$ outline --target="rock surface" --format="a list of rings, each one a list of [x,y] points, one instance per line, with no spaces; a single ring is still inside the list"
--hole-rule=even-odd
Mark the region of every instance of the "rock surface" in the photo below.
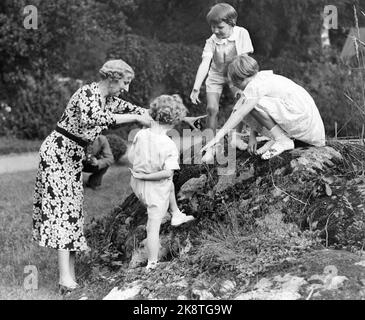
[[[365,179],[364,174],[365,148],[354,145],[335,144],[321,148],[305,148],[292,150],[266,162],[257,157],[251,157],[245,152],[237,152],[234,175],[218,175],[218,167],[214,165],[181,165],[182,169],[174,177],[175,189],[179,197],[179,207],[196,217],[196,221],[173,229],[168,221],[161,228],[162,262],[157,270],[145,277],[144,273],[145,255],[142,243],[146,236],[145,225],[147,219],[146,211],[134,195],[130,195],[97,229],[102,232],[105,239],[102,248],[107,247],[110,255],[135,269],[127,269],[121,289],[136,280],[144,281],[140,295],[147,298],[230,299],[362,299],[364,291],[364,269],[359,253],[363,247],[365,236]],[[258,277],[262,280],[258,283],[251,282]],[[185,282],[183,288],[174,284]],[[199,286],[193,278],[202,280]],[[92,230],[90,236],[98,231]]]

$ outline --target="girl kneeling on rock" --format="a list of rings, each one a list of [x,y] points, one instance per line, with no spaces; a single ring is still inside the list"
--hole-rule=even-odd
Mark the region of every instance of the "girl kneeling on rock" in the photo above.
[[[217,134],[202,150],[207,152],[205,158],[210,158],[214,156],[215,146],[230,130],[234,128],[248,115],[255,120],[255,125],[251,125],[251,132],[249,140],[248,152],[261,155],[262,159],[266,160],[278,155],[287,150],[294,149],[294,139],[310,145],[319,146],[325,146],[325,132],[323,122],[314,100],[306,90],[288,78],[275,74],[271,71],[259,71],[259,66],[256,60],[246,55],[241,55],[236,57],[228,67],[228,77],[236,87],[242,90],[242,96],[237,102],[230,117],[222,128]],[[270,140],[261,148],[256,150],[257,143],[256,139],[257,133],[263,130],[267,129]]]

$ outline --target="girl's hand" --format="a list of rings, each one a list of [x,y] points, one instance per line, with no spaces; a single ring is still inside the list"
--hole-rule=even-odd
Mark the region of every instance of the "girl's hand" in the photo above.
[[[249,138],[248,147],[247,151],[248,149],[249,154],[256,154],[257,146],[257,140],[255,135],[251,134]]]
[[[130,167],[129,169],[133,177],[137,179],[144,180],[146,176],[144,173],[140,173],[133,171]]]
[[[209,149],[213,147],[213,146],[217,144],[218,140],[217,142],[214,138],[201,149],[201,153],[205,152]]]
[[[199,92],[200,94],[199,90],[195,89],[193,89],[191,93],[190,98],[193,104],[201,103],[201,101],[199,99]]]

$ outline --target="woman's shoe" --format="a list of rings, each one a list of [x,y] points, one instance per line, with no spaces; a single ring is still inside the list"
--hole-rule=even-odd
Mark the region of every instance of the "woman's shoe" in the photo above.
[[[58,291],[60,295],[67,295],[69,294],[75,290],[79,288],[79,285],[73,286],[75,287],[70,287],[63,285],[59,284],[59,288]]]

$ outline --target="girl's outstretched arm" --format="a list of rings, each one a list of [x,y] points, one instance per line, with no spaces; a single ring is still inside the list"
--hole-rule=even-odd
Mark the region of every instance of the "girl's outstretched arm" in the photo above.
[[[251,112],[258,103],[259,99],[253,98],[248,99],[243,96],[237,102],[233,109],[234,110],[229,118],[224,125],[221,130],[218,131],[216,135],[202,150],[203,152],[212,147],[220,141],[225,135],[229,133],[229,130],[233,129],[243,120],[245,116]]]

